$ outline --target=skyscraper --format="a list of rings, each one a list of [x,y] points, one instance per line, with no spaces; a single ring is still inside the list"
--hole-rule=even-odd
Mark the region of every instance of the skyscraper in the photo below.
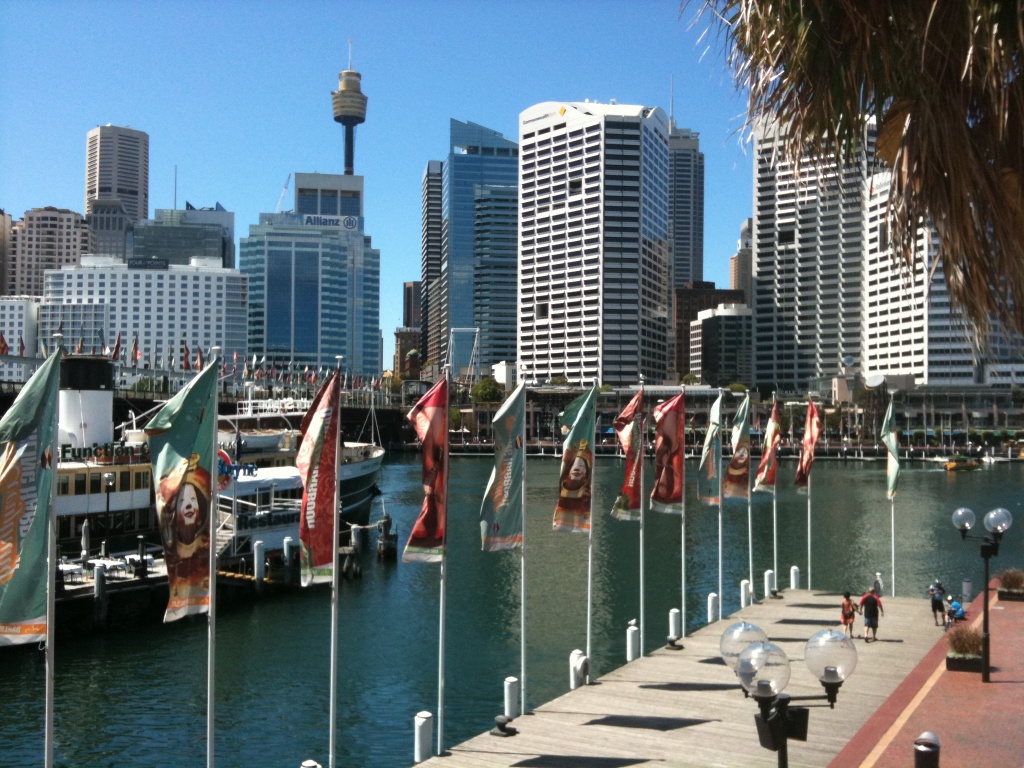
[[[90,232],[85,220],[79,213],[53,207],[43,207],[27,211],[22,220],[13,224],[11,238],[11,256],[7,275],[9,295],[38,296],[43,294],[45,271],[78,264],[82,255],[89,252],[91,239]]]
[[[85,185],[85,212],[87,216],[92,213],[92,200],[119,200],[123,204],[125,212],[133,221],[148,218],[149,136],[145,132],[107,124],[88,131]]]
[[[260,214],[260,224],[250,226],[248,237],[240,239],[240,270],[250,278],[249,349],[277,368],[333,367],[336,355],[344,355],[346,370],[361,376],[377,377],[381,372],[379,314],[380,278],[380,254],[363,231],[362,201],[363,181],[362,176],[296,173],[295,213]]]
[[[525,365],[527,381],[542,382],[561,375],[576,382],[622,385],[634,384],[643,373],[649,381],[664,381],[669,367],[668,330],[668,117],[660,108],[612,104],[543,102],[520,113],[519,236],[519,310],[518,359]]]
[[[677,128],[673,119],[669,136],[669,190],[668,194],[670,259],[672,270],[672,287],[679,288],[690,282],[699,282],[703,280],[704,216],[704,154],[700,151],[699,133],[686,128]]]
[[[729,270],[729,287],[733,290],[741,290],[744,295],[743,303],[751,306],[752,248],[752,219],[746,218],[742,225],[736,253],[730,257]]]
[[[836,374],[843,357],[861,358],[861,284],[864,250],[864,214],[873,159],[873,126],[859,155],[843,166],[807,159],[798,170],[776,152],[774,144],[783,129],[776,123],[762,123],[754,128],[753,306],[755,319],[754,366],[755,383],[799,393]]]
[[[449,155],[444,162],[431,162],[424,177],[423,228],[423,282],[426,287],[426,311],[429,360],[437,365],[451,358],[448,346],[452,329],[478,329],[476,363],[484,367],[515,357],[516,312],[514,304],[516,255],[515,240],[507,236],[510,223],[514,230],[518,145],[495,131],[476,124],[451,119]],[[456,372],[470,362],[474,342],[459,338],[452,362]],[[440,255],[436,256],[435,234],[438,230],[436,171],[440,170]],[[437,279],[428,273],[437,263]]]
[[[441,273],[443,229],[442,198],[442,161],[429,161],[425,170],[422,182],[421,259],[421,323],[422,335],[420,350],[423,361],[437,361],[443,352],[441,338],[443,330],[439,280]]]

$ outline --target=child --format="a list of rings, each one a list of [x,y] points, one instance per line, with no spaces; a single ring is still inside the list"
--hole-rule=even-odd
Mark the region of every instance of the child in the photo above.
[[[844,595],[841,604],[841,618],[845,633],[852,639],[853,637],[854,618],[857,612],[857,606],[851,601],[851,594],[848,590]]]

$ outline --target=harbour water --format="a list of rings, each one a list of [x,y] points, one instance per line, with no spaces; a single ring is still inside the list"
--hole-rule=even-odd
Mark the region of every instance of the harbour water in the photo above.
[[[55,764],[72,768],[145,765],[187,768],[205,764],[206,622],[202,619],[63,640],[56,645]],[[274,765],[294,768],[310,757],[327,766],[330,599],[324,589],[221,611],[217,623],[216,764],[225,768]],[[376,563],[371,549],[364,557],[362,580],[344,583],[341,599],[337,765],[342,766],[404,766],[412,763],[414,713],[437,710],[438,566]],[[502,679],[519,673],[519,552],[484,553],[479,550],[478,508],[492,462],[482,457],[452,459],[448,568],[445,742],[449,746],[490,728],[502,708]],[[932,622],[925,595],[928,583],[937,576],[955,593],[966,576],[981,588],[982,564],[976,542],[962,542],[949,520],[955,507],[970,506],[980,517],[996,506],[1008,507],[1016,519],[992,568],[1024,567],[1024,511],[1020,502],[1024,465],[1001,463],[972,472],[945,472],[941,464],[905,463],[896,504],[896,592],[922,598],[922,622]],[[528,706],[536,706],[568,690],[568,653],[586,645],[587,536],[550,531],[559,463],[552,457],[529,457],[528,468],[527,561]],[[890,506],[885,496],[884,462],[817,462],[813,470],[813,588],[862,593],[878,570],[890,592]],[[595,490],[593,672],[598,676],[624,663],[626,622],[639,616],[638,524],[614,520],[606,514],[621,482],[622,461],[598,458]],[[42,763],[44,715],[44,654],[33,646],[0,652],[0,765],[35,766]],[[668,610],[680,603],[680,517],[649,512],[646,521],[646,649],[664,643]],[[718,507],[701,507],[695,496],[696,461],[688,461],[687,546],[688,628],[705,623],[706,595],[717,587]],[[779,586],[787,586],[790,565],[799,565],[806,581],[807,497],[794,493],[792,461],[779,467]],[[411,455],[387,461],[382,469],[383,500],[404,544],[422,501],[418,457]],[[724,516],[724,614],[739,608],[739,583],[748,573],[746,501],[726,500]],[[771,495],[754,494],[754,563],[756,596],[761,597],[764,570],[772,567]]]

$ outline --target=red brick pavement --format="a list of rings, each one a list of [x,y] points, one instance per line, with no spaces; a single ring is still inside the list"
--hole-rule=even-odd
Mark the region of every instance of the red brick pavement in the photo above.
[[[983,683],[979,673],[945,671],[946,642],[942,637],[924,658],[830,764],[831,768],[903,768],[914,765],[914,741],[922,732],[931,731],[937,735],[941,744],[940,763],[943,768],[1021,768],[1024,764],[1024,602],[999,602],[993,582],[990,586],[990,642],[991,665],[990,683]],[[983,590],[968,608],[973,626],[982,627]]]

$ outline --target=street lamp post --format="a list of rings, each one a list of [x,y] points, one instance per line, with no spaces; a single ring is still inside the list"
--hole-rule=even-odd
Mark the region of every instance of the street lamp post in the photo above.
[[[110,495],[114,488],[115,484],[115,476],[113,472],[108,472],[103,474],[103,480],[106,497],[106,512],[109,516],[110,508]]]
[[[804,659],[809,671],[818,678],[825,690],[824,695],[790,696],[782,693],[790,680],[790,662],[784,651],[778,646],[768,641],[763,631],[755,625],[743,621],[727,628],[721,640],[722,659],[736,672],[746,696],[752,696],[760,708],[755,720],[761,746],[776,752],[778,768],[788,768],[788,739],[806,741],[810,710],[805,707],[790,707],[792,701],[827,701],[830,708],[834,708],[839,688],[856,667],[857,655],[855,643],[843,633],[833,629],[821,630],[808,640],[804,649]],[[736,651],[744,642],[748,643],[740,652]]]
[[[989,534],[983,537],[969,537],[968,533],[975,524],[976,518],[974,511],[964,507],[956,510],[952,517],[953,525],[960,531],[962,539],[982,540],[980,553],[984,563],[983,629],[982,634],[982,682],[990,683],[990,645],[989,622],[989,583],[990,579],[989,562],[991,558],[998,555],[999,546],[1002,536],[1012,525],[1012,514],[1004,508],[996,508],[985,515],[984,524]]]

